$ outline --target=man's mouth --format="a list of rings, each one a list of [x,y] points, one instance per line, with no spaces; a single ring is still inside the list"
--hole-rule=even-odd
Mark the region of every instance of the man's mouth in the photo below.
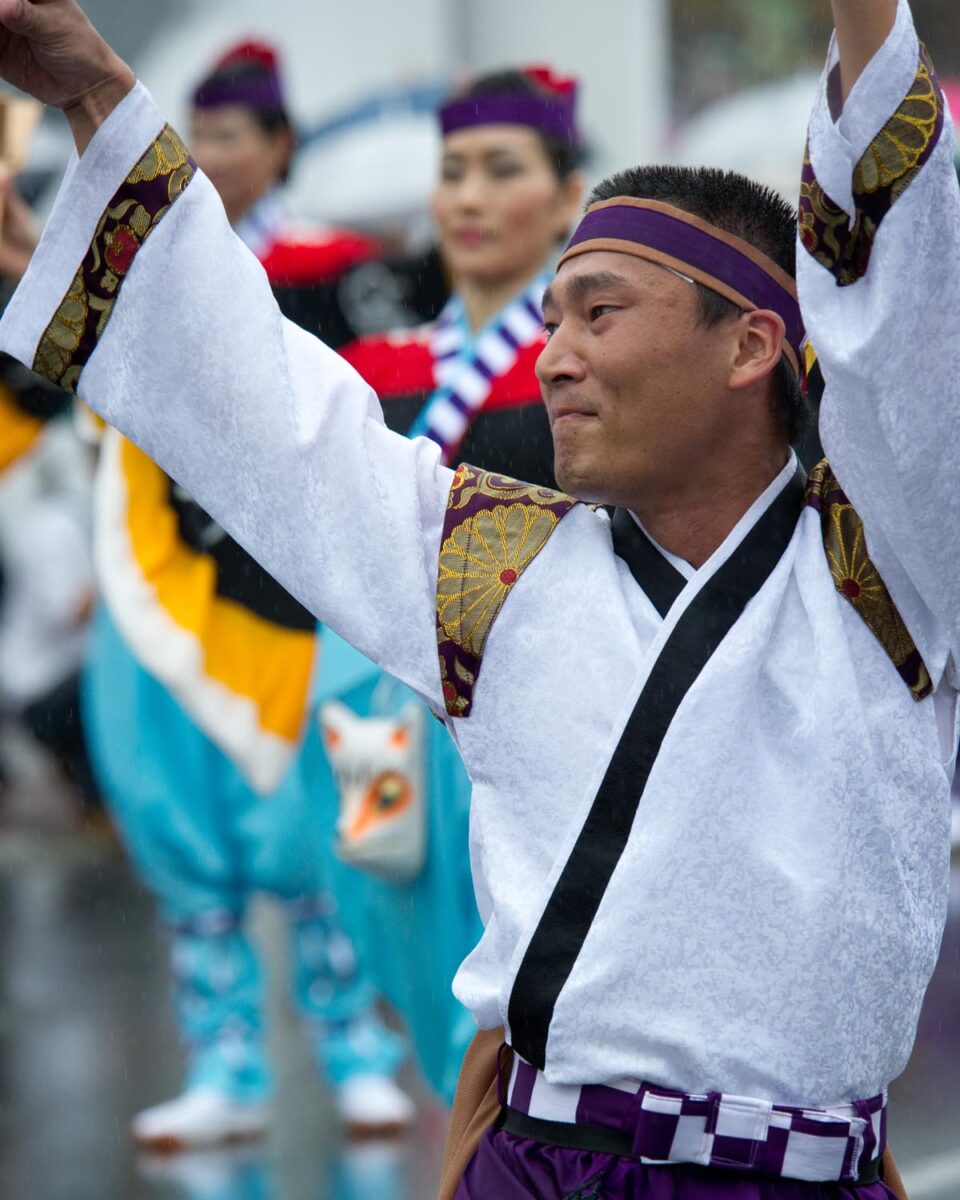
[[[578,421],[596,419],[598,415],[596,411],[580,405],[570,404],[560,404],[553,410],[553,422],[554,426],[564,421],[572,423]]]

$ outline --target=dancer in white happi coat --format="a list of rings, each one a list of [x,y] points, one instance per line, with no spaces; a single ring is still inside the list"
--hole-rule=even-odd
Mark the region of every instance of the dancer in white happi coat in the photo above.
[[[960,565],[953,443],[959,414],[960,338],[952,318],[960,271],[960,211],[949,121],[906,0],[832,0],[839,37],[813,115],[800,209],[799,297],[826,379],[821,431],[829,459],[804,484],[787,441],[804,333],[783,240],[785,208],[744,179],[710,172],[627,172],[602,187],[562,259],[544,307],[551,340],[538,365],[555,442],[557,479],[580,499],[618,506],[613,520],[568,496],[439,462],[435,444],[388,433],[373,395],[331,351],[278,316],[262,270],[230,231],[211,188],[145,92],[67,0],[0,0],[0,72],[67,109],[82,156],[72,167],[35,258],[0,326],[0,346],[78,392],[152,455],[300,600],[444,715],[474,779],[471,855],[485,935],[459,971],[455,990],[485,1028],[504,1023],[516,1057],[500,1126],[485,1137],[461,1184],[461,1197],[589,1196],[889,1197],[880,1176],[888,1082],[905,1066],[944,923],[949,861],[949,779],[956,743]],[[263,420],[262,395],[279,391],[286,418]]]

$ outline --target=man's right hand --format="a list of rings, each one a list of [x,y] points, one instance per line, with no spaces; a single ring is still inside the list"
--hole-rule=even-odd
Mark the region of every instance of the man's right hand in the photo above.
[[[95,30],[75,0],[0,0],[0,77],[46,104],[62,109],[69,120],[79,152],[83,152],[99,126],[134,85],[136,76]]]

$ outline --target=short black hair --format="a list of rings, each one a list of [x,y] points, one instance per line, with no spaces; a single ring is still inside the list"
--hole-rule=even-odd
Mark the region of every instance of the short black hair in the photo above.
[[[504,69],[479,76],[458,93],[458,100],[484,95],[519,93],[525,95],[543,95],[544,91],[528,76],[516,69]],[[561,183],[581,166],[582,157],[580,149],[561,137],[535,130],[545,154]]]
[[[671,165],[647,165],[621,171],[600,182],[590,194],[587,205],[624,196],[658,201],[673,205],[747,242],[768,256],[793,279],[796,273],[796,213],[780,194],[736,172],[704,167],[695,168]],[[803,437],[812,416],[799,379],[789,361],[784,355],[772,376],[772,401],[774,414],[787,440],[792,443]],[[710,328],[742,312],[736,305],[700,283],[696,284],[702,321]]]

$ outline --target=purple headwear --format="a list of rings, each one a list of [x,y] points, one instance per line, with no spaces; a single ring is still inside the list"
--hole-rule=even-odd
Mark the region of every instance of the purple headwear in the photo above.
[[[617,197],[590,205],[559,262],[558,267],[577,256],[597,249],[630,254],[666,267],[705,286],[746,311],[767,310],[779,314],[786,328],[784,353],[799,376],[803,376],[805,330],[794,279],[763,252],[752,245],[679,208],[662,202],[628,197]]]
[[[195,109],[211,109],[232,105],[238,105],[256,111],[277,110],[286,111],[286,106],[279,68],[279,56],[276,50],[265,42],[245,41],[231,48],[216,62],[208,75],[196,88],[192,100]]]
[[[577,83],[573,78],[557,76],[549,67],[527,67],[520,72],[535,85],[536,90],[530,92],[510,91],[485,93],[469,96],[454,97],[441,107],[438,114],[443,135],[463,129],[492,124],[516,124],[523,125],[576,146],[579,140],[576,124]]]

